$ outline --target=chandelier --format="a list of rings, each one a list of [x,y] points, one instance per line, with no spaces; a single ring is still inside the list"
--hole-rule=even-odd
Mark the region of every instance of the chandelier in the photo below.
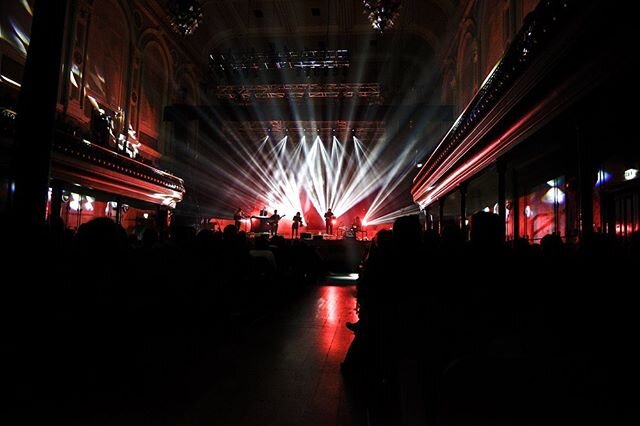
[[[178,33],[182,35],[189,35],[193,33],[201,22],[203,14],[200,2],[196,0],[169,0],[168,5],[170,14],[169,17],[172,28]]]
[[[401,0],[363,0],[364,10],[364,14],[368,16],[368,18],[375,30],[381,33],[388,29],[393,27],[399,16],[399,10],[401,6]]]

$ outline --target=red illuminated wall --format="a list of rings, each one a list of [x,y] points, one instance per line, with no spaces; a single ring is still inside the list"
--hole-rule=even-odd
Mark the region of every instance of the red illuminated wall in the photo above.
[[[102,0],[96,2],[92,11],[91,23],[89,33],[84,83],[86,88],[87,94],[95,97],[99,103],[106,105],[113,111],[124,108],[126,92],[125,86],[126,82],[126,73],[122,71],[129,68],[128,60],[129,56],[129,32],[126,22],[126,18],[117,1],[113,0]]]
[[[162,108],[166,104],[168,81],[168,65],[163,51],[157,43],[149,43],[144,50],[142,68],[141,93],[139,127],[141,132],[154,139],[159,139],[162,116]]]

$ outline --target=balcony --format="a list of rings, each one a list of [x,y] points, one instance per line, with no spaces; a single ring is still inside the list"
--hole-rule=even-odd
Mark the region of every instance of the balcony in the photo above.
[[[536,9],[526,18],[522,28],[468,105],[436,147],[415,178],[411,192],[415,202],[424,207],[432,203],[489,165],[570,105],[583,95],[600,76],[594,69],[594,60],[585,62],[576,46],[584,45],[589,38],[585,21],[594,19],[594,2],[579,2],[571,0],[547,0],[540,3]]]
[[[172,207],[182,200],[185,192],[183,179],[130,158],[86,140],[80,139],[61,131],[56,131],[52,148],[51,165],[51,177],[71,184],[150,203]]]

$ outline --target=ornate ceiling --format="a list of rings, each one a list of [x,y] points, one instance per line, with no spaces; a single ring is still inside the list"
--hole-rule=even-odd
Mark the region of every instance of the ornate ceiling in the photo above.
[[[392,38],[396,35],[401,34],[410,39],[416,39],[415,44],[422,43],[428,51],[437,51],[446,39],[447,24],[458,12],[459,0],[404,0],[397,25],[382,36],[377,37],[364,13],[361,0],[203,0],[204,22],[194,35],[203,52],[218,49],[247,47],[263,48],[270,43],[287,43],[290,48],[296,44],[323,43],[331,48],[331,44],[337,43],[350,45],[369,38]]]

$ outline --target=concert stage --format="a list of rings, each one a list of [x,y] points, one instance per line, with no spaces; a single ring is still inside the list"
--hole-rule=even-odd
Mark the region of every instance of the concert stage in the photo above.
[[[346,227],[340,227],[334,228],[334,234],[323,233],[324,229],[317,228],[311,229],[307,227],[301,227],[298,232],[301,240],[341,240],[346,239],[351,240],[370,241],[378,230],[383,228],[375,225],[374,229],[363,229],[358,231],[354,231]],[[268,222],[268,217],[253,216],[253,217],[242,220],[239,231],[245,232],[249,238],[253,238],[257,236],[264,235],[270,237]],[[235,224],[234,219],[227,219],[213,218],[208,221],[210,228],[216,231],[222,231],[226,226]],[[285,221],[281,221],[278,230],[278,235],[291,240],[292,234],[290,222]]]

